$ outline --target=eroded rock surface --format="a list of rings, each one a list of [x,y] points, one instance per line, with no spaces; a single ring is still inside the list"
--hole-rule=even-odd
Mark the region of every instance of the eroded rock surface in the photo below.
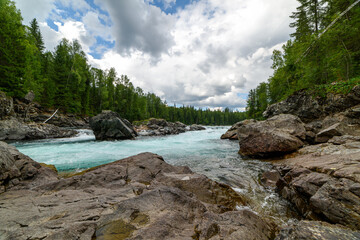
[[[302,121],[307,123],[315,120],[320,119],[333,114],[344,111],[356,105],[360,104],[360,86],[355,86],[347,96],[329,94],[325,99],[319,98],[320,97],[315,98],[310,94],[304,90],[299,91],[295,93],[283,101],[270,105],[263,114],[264,117],[269,118],[276,115],[283,114],[292,114],[298,116]]]
[[[137,135],[136,131],[128,120],[121,118],[119,114],[108,110],[103,110],[102,112],[94,117],[90,118],[90,126],[93,131],[95,136],[97,140],[115,140],[132,139],[136,137]]]
[[[78,133],[74,130],[64,129],[50,124],[34,123],[25,123],[15,118],[12,117],[5,120],[0,121],[0,140],[28,140],[39,139],[54,138],[58,138],[71,137],[76,135]]]
[[[253,157],[268,157],[280,155],[295,151],[304,145],[304,141],[306,138],[306,131],[304,125],[298,117],[288,114],[281,114],[264,121],[259,121],[241,125],[237,130],[237,135],[239,140],[240,148],[239,152],[241,155]]]
[[[280,234],[274,240],[341,240],[355,240],[360,239],[360,231],[353,231],[347,228],[338,225],[334,225],[323,222],[315,221],[301,221],[296,224],[290,224],[292,225],[281,230]]]
[[[249,210],[237,210],[236,206],[244,204],[245,199],[227,186],[210,180],[204,176],[192,172],[188,167],[174,166],[167,164],[160,156],[149,153],[144,153],[108,164],[93,168],[66,179],[54,179],[36,184],[24,183],[5,192],[0,195],[0,239],[211,239],[269,239],[273,237],[274,231],[273,225],[262,219],[255,213]],[[11,164],[11,160],[5,160],[6,165]]]
[[[247,124],[254,123],[257,121],[253,119],[247,119],[239,122],[238,122],[231,126],[231,128],[227,130],[227,132],[223,134],[220,138],[222,139],[237,140],[238,140],[237,131],[239,127]]]
[[[317,154],[308,154],[286,159],[276,162],[278,171],[282,178],[277,182],[277,188],[282,196],[292,202],[299,212],[305,217],[309,219],[326,221],[332,223],[341,224],[360,231],[360,151],[350,154],[338,154],[334,153],[321,155]]]

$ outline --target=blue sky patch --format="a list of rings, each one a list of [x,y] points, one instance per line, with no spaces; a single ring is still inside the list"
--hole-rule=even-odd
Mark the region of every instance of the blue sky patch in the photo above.
[[[176,0],[176,3],[171,5],[167,8],[166,7],[165,3],[164,5],[164,0],[155,0],[152,2],[150,2],[150,4],[158,7],[164,12],[168,14],[172,14],[176,13],[179,9],[184,9],[185,7],[193,2],[199,1],[197,0]]]

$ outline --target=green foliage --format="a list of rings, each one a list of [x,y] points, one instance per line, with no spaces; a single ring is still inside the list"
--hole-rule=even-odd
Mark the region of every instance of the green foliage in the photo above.
[[[23,77],[25,68],[26,58],[26,40],[25,29],[22,23],[22,18],[19,10],[17,10],[14,3],[9,0],[0,0],[0,90],[7,91],[9,95],[19,97],[24,95],[23,85],[24,81]]]
[[[254,111],[255,107],[254,102],[255,99],[259,99],[261,105],[271,104],[285,99],[296,91],[303,89],[308,89],[316,95],[324,95],[328,93],[336,93],[345,94],[355,85],[359,84],[358,77],[360,73],[360,8],[358,4],[343,16],[325,33],[319,38],[320,33],[324,31],[324,29],[356,0],[298,0],[300,4],[296,12],[290,17],[295,20],[290,26],[296,29],[292,35],[293,39],[288,41],[283,47],[283,51],[275,50],[272,57],[274,73],[268,80],[268,99],[260,98],[256,90],[260,87],[260,85],[248,95],[254,100],[249,100],[247,108],[249,117],[258,118],[260,114],[256,111],[262,111],[262,107]]]
[[[309,90],[312,92],[314,96],[318,96],[325,97],[326,95],[330,93],[335,94],[341,94],[345,95],[349,93],[355,86],[360,85],[360,77],[356,77],[358,78],[354,78],[347,81],[335,82],[328,84],[324,84],[315,86],[313,90]]]

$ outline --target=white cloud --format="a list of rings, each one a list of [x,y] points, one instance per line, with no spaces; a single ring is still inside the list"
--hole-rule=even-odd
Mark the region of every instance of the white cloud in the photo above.
[[[166,14],[155,6],[149,4],[150,0],[105,1],[95,0],[96,4],[109,13],[109,16],[102,14],[97,10],[92,8],[83,0],[79,1],[61,0],[62,5],[73,9],[81,20],[77,21],[70,17],[64,20],[62,10],[54,8],[54,1],[44,1],[44,9],[30,0],[17,0],[17,4],[30,20],[36,15],[42,20],[40,26],[48,49],[53,48],[62,37],[79,40],[86,52],[92,47],[99,52],[104,51],[103,46],[97,45],[95,37],[99,36],[108,41],[115,41],[116,47],[107,51],[101,59],[95,59],[89,55],[90,62],[98,67],[105,68],[115,67],[119,74],[127,74],[136,86],[140,86],[146,91],[154,92],[171,104],[175,103],[203,107],[228,107],[244,108],[245,100],[237,95],[245,94],[259,83],[265,81],[272,74],[270,57],[274,49],[280,49],[282,44],[289,39],[291,15],[298,5],[297,0],[208,0],[194,1],[173,15]],[[57,23],[59,29],[57,33],[44,23],[47,16],[61,23]],[[162,0],[165,7],[173,5],[176,0]],[[101,23],[106,21],[106,26]]]
[[[16,7],[21,10],[21,12],[23,19],[23,24],[24,24],[28,25],[30,21],[34,18],[35,18],[39,21],[37,22],[41,22],[45,21],[51,11],[55,6],[54,4],[55,0],[38,0],[34,2],[35,1],[23,0],[15,0]]]
[[[290,30],[288,26],[290,22],[289,14],[297,8],[297,2],[293,0],[254,0],[234,1],[211,0],[195,2],[178,12],[175,16],[176,20],[171,30],[165,29],[172,35],[174,43],[168,49],[167,54],[162,53],[161,58],[156,65],[152,64],[150,54],[139,47],[129,56],[122,56],[114,50],[107,52],[102,59],[93,62],[104,68],[115,67],[118,73],[129,75],[133,82],[147,91],[155,92],[170,103],[189,104],[201,107],[209,106],[214,107],[226,106],[239,108],[243,108],[247,102],[237,94],[246,93],[260,82],[265,81],[272,74],[270,57],[274,49],[278,49],[289,37]],[[127,32],[123,31],[123,37],[116,41],[126,37]],[[122,20],[113,18],[113,22]],[[114,5],[113,12],[117,10]],[[136,25],[142,23],[131,23]]]

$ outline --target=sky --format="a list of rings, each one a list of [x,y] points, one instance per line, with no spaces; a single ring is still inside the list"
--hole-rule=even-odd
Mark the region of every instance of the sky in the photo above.
[[[289,17],[298,5],[296,0],[15,0],[16,6],[21,12],[26,26],[35,17],[39,23],[47,50],[52,51],[63,37],[71,40],[78,39],[87,55],[89,62],[92,66],[105,70],[114,67],[119,75],[128,75],[134,85],[140,87],[146,92],[153,92],[171,105],[191,105],[196,107],[213,109],[228,107],[233,109],[244,110],[249,90],[254,88],[261,82],[265,82],[272,75],[271,58],[273,50],[278,49],[290,38],[289,34],[294,31],[289,26],[291,21]]]

